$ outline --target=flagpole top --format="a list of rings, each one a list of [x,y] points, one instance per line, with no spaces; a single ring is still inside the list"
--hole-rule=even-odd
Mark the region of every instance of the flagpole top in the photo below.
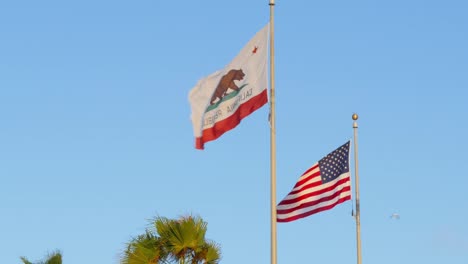
[[[358,116],[355,112],[352,116],[352,119],[356,121],[357,119],[358,121]]]
[[[270,0],[269,3],[269,5],[275,5],[275,0]]]

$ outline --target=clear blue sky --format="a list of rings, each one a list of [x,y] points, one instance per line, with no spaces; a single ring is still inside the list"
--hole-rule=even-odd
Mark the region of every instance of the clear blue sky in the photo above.
[[[65,264],[98,263],[116,263],[127,241],[144,230],[149,220],[156,215],[174,217],[190,213],[199,215],[209,223],[207,237],[222,245],[223,263],[270,263],[269,185],[270,181],[268,107],[263,107],[218,140],[207,144],[204,151],[195,150],[187,94],[200,78],[224,67],[269,19],[268,0],[132,1],[4,1],[0,3],[0,263],[18,263],[22,254],[35,261],[54,249],[62,250]],[[467,175],[463,168],[467,165],[468,103],[468,4],[465,0],[323,1],[277,1],[275,17],[277,113],[277,193],[278,202],[289,192],[299,176],[313,163],[352,137],[352,112],[359,113],[359,145],[363,263],[439,263],[468,264],[468,204],[466,200]],[[278,224],[278,263],[355,263],[355,224],[351,215],[351,201],[333,209],[292,223]],[[388,218],[394,212],[401,214],[400,221]]]

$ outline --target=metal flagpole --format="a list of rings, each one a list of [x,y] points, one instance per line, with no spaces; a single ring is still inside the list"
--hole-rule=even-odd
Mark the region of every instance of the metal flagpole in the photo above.
[[[361,264],[361,245],[360,222],[360,210],[359,189],[359,185],[358,162],[358,153],[357,130],[358,127],[357,122],[358,116],[355,112],[352,116],[353,121],[354,120],[353,124],[354,136],[354,147],[355,169],[355,192],[356,212],[355,216],[356,224],[356,228],[357,248],[357,264]]]
[[[269,0],[270,12],[270,80],[270,160],[271,182],[271,190],[270,188],[271,202],[271,264],[277,264],[277,236],[276,227],[277,223],[276,200],[276,147],[275,140],[276,142],[275,121],[275,94],[274,71],[274,12],[275,0]]]

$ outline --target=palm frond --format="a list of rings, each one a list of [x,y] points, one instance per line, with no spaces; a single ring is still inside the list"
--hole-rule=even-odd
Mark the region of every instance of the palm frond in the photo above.
[[[205,262],[203,263],[210,264],[218,264],[221,259],[221,250],[219,245],[215,243],[210,241],[211,242],[207,242],[206,248],[207,247],[206,255],[204,257]]]
[[[148,230],[147,229],[146,233],[135,238],[129,243],[127,244],[127,248],[124,253],[120,263],[125,264],[154,264],[165,263],[165,259],[167,259],[167,253],[164,246],[161,242],[162,241]]]
[[[44,261],[37,262],[37,264],[62,264],[62,255],[60,251],[58,250],[55,251],[50,253],[46,256]],[[25,257],[23,256],[19,258],[21,259],[21,261],[25,264],[34,264]]]
[[[33,263],[29,261],[26,257],[22,256],[20,258],[24,264],[33,264]]]
[[[43,263],[48,264],[62,264],[62,254],[58,251],[56,251],[52,253],[49,253],[45,262]]]
[[[169,264],[167,263],[215,264],[219,263],[221,256],[219,245],[206,240],[205,237],[207,230],[207,223],[201,217],[189,215],[183,216],[177,219],[172,219],[157,216],[152,221],[151,228],[146,230],[146,233],[133,239],[128,243],[121,259],[121,264]]]

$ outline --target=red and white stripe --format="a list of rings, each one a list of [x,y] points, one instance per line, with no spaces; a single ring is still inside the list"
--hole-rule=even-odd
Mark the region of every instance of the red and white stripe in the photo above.
[[[266,104],[268,101],[267,89],[264,89],[263,91],[248,101],[240,105],[238,109],[232,114],[227,118],[217,122],[210,127],[204,128],[200,137],[196,137],[195,144],[195,149],[204,149],[204,143],[215,140],[216,139],[226,132],[236,127],[241,121],[241,120]]]
[[[341,203],[351,199],[350,173],[348,172],[342,174],[332,181],[322,184],[319,166],[317,162],[301,176],[291,192],[277,205],[277,222],[289,222],[323,211],[330,209]]]

